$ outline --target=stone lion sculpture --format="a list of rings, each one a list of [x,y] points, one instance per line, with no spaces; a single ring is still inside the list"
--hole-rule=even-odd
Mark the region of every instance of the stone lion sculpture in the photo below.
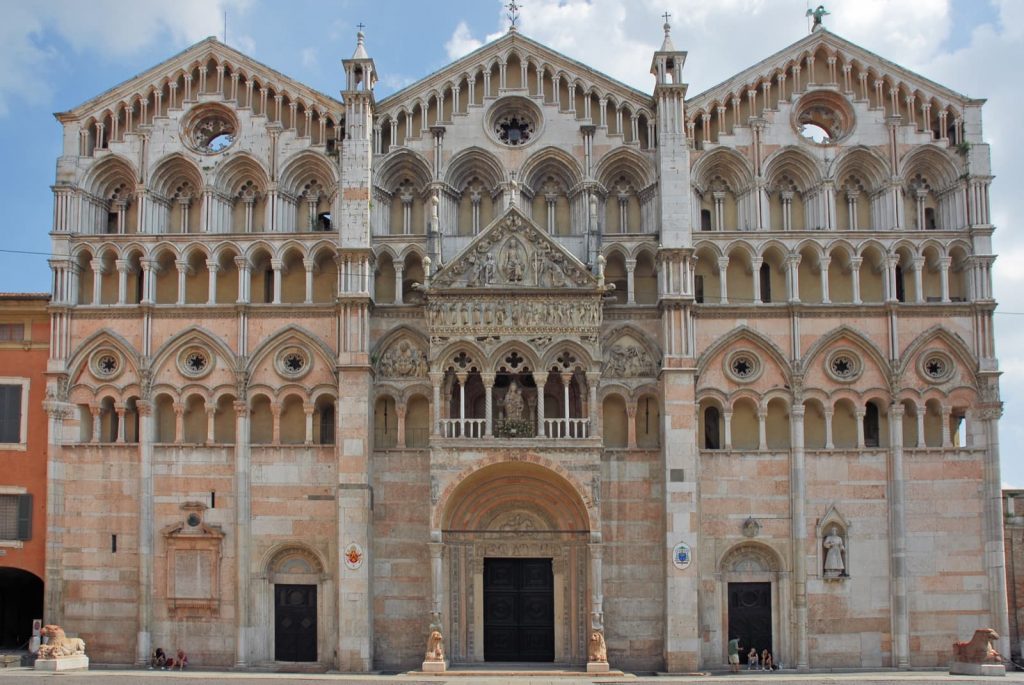
[[[993,663],[1000,664],[1004,661],[1002,657],[992,646],[992,641],[999,639],[999,635],[991,628],[977,629],[971,640],[966,642],[954,642],[953,647],[955,661],[963,663],[973,663],[978,664]]]
[[[68,656],[85,655],[85,642],[79,638],[68,638],[62,628],[57,625],[45,625],[41,632],[42,637],[48,638],[48,642],[40,646],[37,658],[44,659],[50,659]]]
[[[607,652],[605,640],[602,632],[594,629],[591,633],[588,645],[588,662],[607,663]]]
[[[432,630],[428,638],[427,648],[424,659],[429,662],[444,662],[444,657],[443,637],[439,629]]]

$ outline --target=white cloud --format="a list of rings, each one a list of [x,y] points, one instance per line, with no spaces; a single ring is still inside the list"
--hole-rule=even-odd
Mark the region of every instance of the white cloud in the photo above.
[[[301,60],[304,67],[311,68],[317,65],[318,61],[317,50],[312,47],[306,47],[301,52]]]
[[[453,60],[457,59],[465,55],[482,46],[483,42],[472,37],[468,26],[465,21],[460,21],[449,40],[445,43],[445,47],[448,57]]]
[[[21,100],[34,104],[48,101],[52,93],[45,73],[59,66],[60,57],[54,50],[40,47],[44,32],[55,32],[77,52],[94,52],[106,58],[121,58],[134,53],[166,36],[179,45],[191,44],[209,35],[222,35],[224,12],[244,12],[252,0],[179,0],[175,2],[123,2],[119,0],[94,0],[90,2],[75,0],[52,0],[46,3],[4,4],[4,21],[0,23],[0,116],[6,115],[13,100]],[[255,46],[251,38],[243,35],[233,36],[229,34],[229,42],[250,54]]]

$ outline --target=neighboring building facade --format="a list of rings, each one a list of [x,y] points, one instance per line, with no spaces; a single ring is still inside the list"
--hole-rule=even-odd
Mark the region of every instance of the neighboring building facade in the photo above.
[[[0,293],[0,459],[3,465],[0,469],[0,649],[24,648],[32,634],[32,620],[43,618],[43,595],[45,568],[47,517],[47,416],[43,409],[49,344],[49,314],[47,308],[50,297],[48,293]]]
[[[583,664],[591,631],[603,629],[613,667],[683,672],[724,665],[730,634],[794,667],[927,667],[947,664],[950,643],[984,626],[1007,630],[997,431],[1000,407],[992,327],[989,155],[981,130],[981,104],[820,30],[702,94],[686,99],[683,64],[665,26],[664,45],[653,55],[654,95],[624,86],[513,31],[394,95],[375,100],[377,73],[362,41],[345,65],[342,101],[328,98],[210,39],[67,113],[54,194],[54,281],[48,409],[52,419],[47,619],[85,637],[95,661],[145,663],[154,647],[185,648],[198,663],[244,666],[311,661],[348,671],[418,666],[430,626],[440,626],[451,662],[536,661]]]
[[[1015,662],[1020,663],[1022,653],[1021,634],[1021,626],[1024,621],[1024,563],[1024,512],[1021,508],[1024,504],[1024,498],[1018,504],[1017,499],[1024,496],[1024,490],[1003,490],[1004,506],[1004,538],[1007,573],[1007,592],[1009,616],[1009,652]]]

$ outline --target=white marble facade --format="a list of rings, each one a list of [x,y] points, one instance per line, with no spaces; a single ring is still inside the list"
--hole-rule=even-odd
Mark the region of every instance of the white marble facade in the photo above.
[[[821,29],[700,95],[686,92],[684,61],[665,25],[663,47],[652,56],[653,92],[629,88],[514,31],[383,100],[373,94],[378,74],[362,37],[339,77],[340,100],[323,95],[210,38],[58,117],[65,130],[54,196],[53,273],[46,618],[86,638],[94,662],[145,663],[155,647],[184,648],[195,663],[246,667],[301,660],[345,671],[418,667],[431,629],[440,630],[451,663],[492,659],[489,559],[537,559],[550,570],[539,658],[582,666],[593,630],[603,632],[612,668],[682,671],[722,667],[730,634],[755,635],[785,665],[798,667],[941,667],[952,642],[984,626],[1007,634],[997,429],[1000,407],[992,321],[989,149],[981,130],[981,101],[958,94]]]

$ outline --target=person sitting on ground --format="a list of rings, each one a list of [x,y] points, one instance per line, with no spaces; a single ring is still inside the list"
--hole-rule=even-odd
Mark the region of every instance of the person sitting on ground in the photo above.
[[[765,648],[762,653],[761,658],[762,666],[763,670],[767,670],[769,671],[773,670],[773,660],[771,652]]]
[[[188,657],[182,649],[178,649],[176,656],[177,656],[176,665],[179,670],[183,670],[188,664]]]
[[[151,669],[163,669],[166,664],[166,656],[162,648],[157,648],[151,660]]]
[[[753,646],[747,656],[748,660],[748,670],[756,670],[758,666],[758,651]]]

